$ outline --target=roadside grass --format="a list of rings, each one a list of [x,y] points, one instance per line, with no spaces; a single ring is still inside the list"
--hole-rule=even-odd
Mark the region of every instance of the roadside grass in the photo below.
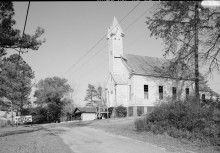
[[[148,132],[144,131],[138,132],[135,127],[135,120],[144,118],[144,116],[139,116],[141,117],[133,117],[119,118],[115,118],[100,120],[96,120],[87,125],[92,128],[101,129],[107,132],[128,137],[158,146],[166,149],[169,151],[184,153],[194,153],[192,152],[201,153],[219,153],[219,151],[215,150],[215,148],[211,146],[206,146],[202,144],[198,143],[193,143],[184,139],[174,138],[168,135],[166,134],[168,133],[160,134],[156,135],[151,132]]]

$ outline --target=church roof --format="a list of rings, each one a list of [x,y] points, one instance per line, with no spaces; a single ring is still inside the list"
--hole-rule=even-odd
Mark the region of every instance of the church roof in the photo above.
[[[114,80],[116,84],[120,85],[127,84],[127,82],[125,78],[122,74],[112,74],[113,80]]]
[[[160,58],[145,56],[135,55],[129,54],[125,54],[124,52],[123,57],[123,58],[128,67],[130,68],[133,73],[151,75],[159,75],[159,72],[156,71],[156,68],[162,68],[162,69],[168,66],[169,62],[169,60]]]

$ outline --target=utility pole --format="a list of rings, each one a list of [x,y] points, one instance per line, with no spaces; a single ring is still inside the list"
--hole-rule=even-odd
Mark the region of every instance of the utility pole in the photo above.
[[[194,26],[195,30],[195,50],[194,54],[195,58],[195,90],[196,104],[199,104],[200,100],[199,89],[199,72],[198,57],[198,18],[199,14],[198,7],[198,2],[195,2],[195,16],[194,21],[195,19],[194,23],[195,22]]]

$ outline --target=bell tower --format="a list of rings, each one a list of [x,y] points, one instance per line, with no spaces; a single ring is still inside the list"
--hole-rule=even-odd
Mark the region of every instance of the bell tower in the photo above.
[[[124,34],[116,18],[117,17],[114,17],[112,25],[108,28],[108,32],[107,36],[109,52],[109,72],[113,74],[114,73],[121,73],[122,67],[121,55],[123,54],[123,42],[122,38],[124,37]]]

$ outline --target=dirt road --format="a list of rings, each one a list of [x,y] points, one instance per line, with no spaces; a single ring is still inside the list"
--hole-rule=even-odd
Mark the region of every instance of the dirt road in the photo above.
[[[140,141],[132,139],[127,137],[116,135],[111,134],[99,129],[97,129],[91,128],[87,126],[82,126],[84,127],[65,128],[67,127],[58,127],[55,129],[64,130],[66,131],[61,133],[58,135],[62,138],[63,142],[67,144],[71,149],[74,153],[136,153],[134,152],[141,153],[169,153],[165,149],[154,146],[145,142]]]
[[[6,128],[0,129],[0,153],[172,153],[218,153],[220,152],[212,150],[193,147],[189,144],[179,142],[175,139],[171,140],[166,137],[157,136],[153,135],[149,135],[142,133],[135,133],[132,119],[111,119],[107,120],[88,122],[75,122],[59,123],[39,125],[35,125],[28,127],[18,127]]]

